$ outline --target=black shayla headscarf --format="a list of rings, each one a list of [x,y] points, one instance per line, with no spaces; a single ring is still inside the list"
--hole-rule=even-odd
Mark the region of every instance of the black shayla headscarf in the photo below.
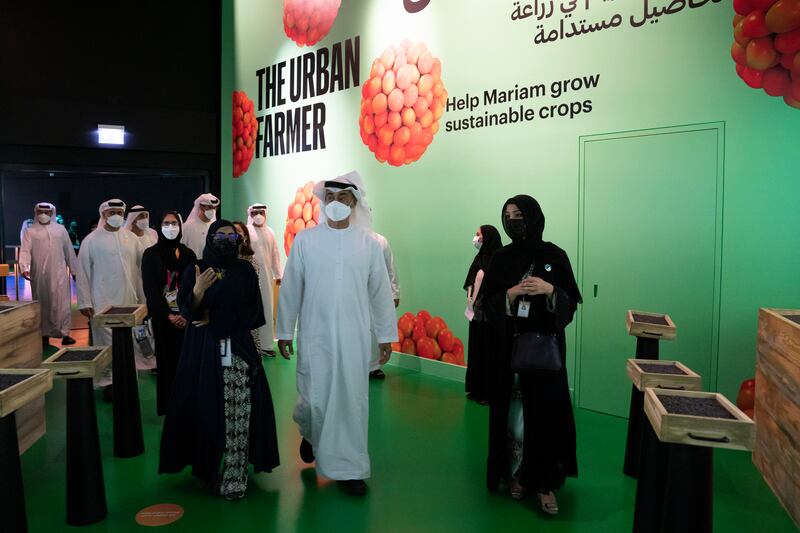
[[[502,248],[503,244],[498,230],[493,225],[484,225],[480,227],[482,238],[482,245],[471,265],[466,279],[464,285],[465,290],[474,285],[477,274],[479,270],[487,271],[492,256],[496,250]]]
[[[156,244],[161,260],[168,271],[180,271],[182,267],[177,256],[176,258],[176,249],[180,248],[182,236],[182,221],[180,215],[175,211],[167,211],[162,215],[160,224],[157,230],[158,234],[158,240]],[[178,221],[179,232],[176,238],[172,240],[166,238],[161,230],[164,220],[169,215],[174,216]]]
[[[519,274],[519,278],[525,273],[532,263],[552,265],[555,285],[567,292],[575,302],[582,303],[582,298],[567,255],[562,249],[552,243],[543,240],[543,234],[545,226],[545,217],[539,203],[529,195],[518,195],[508,199],[504,204],[501,214],[505,231],[509,235],[508,221],[505,215],[507,206],[514,203],[522,213],[525,224],[526,238],[514,240],[507,247],[512,262],[519,265],[523,269]],[[510,287],[519,283],[520,278],[507,280],[511,283]]]
[[[207,233],[205,247],[203,253],[203,261],[206,267],[219,268],[229,268],[236,264],[238,260],[238,252],[234,253],[232,257],[227,257],[220,253],[216,247],[214,241],[215,235],[220,228],[226,227],[230,227],[236,235],[235,228],[232,222],[222,219],[213,222],[210,226]]]

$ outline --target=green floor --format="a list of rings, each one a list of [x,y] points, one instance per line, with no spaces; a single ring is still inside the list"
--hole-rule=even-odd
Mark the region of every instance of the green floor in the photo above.
[[[630,532],[636,482],[621,475],[626,420],[581,410],[576,411],[581,478],[569,481],[559,495],[562,513],[552,520],[541,516],[530,499],[520,504],[507,496],[487,493],[483,485],[487,408],[464,402],[461,384],[389,367],[385,383],[371,383],[370,451],[374,470],[367,498],[358,500],[345,496],[334,483],[317,480],[313,469],[300,462],[297,454],[298,434],[290,418],[295,395],[294,364],[281,360],[265,361],[277,412],[282,464],[273,474],[253,475],[246,499],[231,503],[201,493],[189,474],[158,476],[157,469],[161,419],[154,415],[155,377],[143,374],[140,389],[147,453],[135,459],[115,459],[112,455],[112,430],[111,405],[97,402],[109,513],[108,519],[86,530],[115,532],[142,529],[133,520],[138,510],[155,503],[177,503],[185,508],[184,518],[167,528],[178,531],[347,531],[431,532],[536,530],[582,532]],[[749,453],[717,451],[715,466],[715,531],[776,533],[796,530],[752,465]],[[22,456],[30,531],[41,532],[69,529],[65,524],[65,386],[59,382],[47,397],[47,435]]]

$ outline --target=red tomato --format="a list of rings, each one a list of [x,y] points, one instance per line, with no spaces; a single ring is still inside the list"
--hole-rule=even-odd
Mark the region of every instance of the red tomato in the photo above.
[[[416,355],[416,349],[414,341],[410,338],[406,338],[401,346],[401,352],[407,354]]]
[[[445,322],[439,317],[429,319],[426,324],[426,329],[427,335],[433,339],[437,338],[440,331],[446,329]]]
[[[435,343],[432,338],[426,337],[422,337],[417,343],[417,352],[419,356],[428,359],[434,359],[434,355],[435,351],[434,349]]]
[[[444,352],[451,352],[455,344],[455,338],[452,332],[448,329],[443,329],[445,330],[440,331],[437,337],[438,342]]]
[[[450,352],[445,352],[442,356],[441,361],[445,363],[453,364],[457,364],[457,360],[454,354]]]
[[[432,318],[429,312],[425,310],[421,310],[417,315],[417,317],[422,319],[425,323]]]
[[[425,329],[423,326],[415,326],[413,330],[413,334],[412,337],[415,343],[417,343],[422,339],[427,337]]]
[[[753,409],[755,404],[755,379],[750,379],[743,382],[737,395],[736,404],[738,408],[744,411],[749,409]]]

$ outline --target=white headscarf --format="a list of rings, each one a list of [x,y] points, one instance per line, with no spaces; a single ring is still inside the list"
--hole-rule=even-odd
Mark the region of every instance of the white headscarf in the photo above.
[[[55,221],[57,213],[56,207],[52,204],[48,202],[38,202],[34,207],[34,223],[38,222],[37,221],[36,215],[36,209],[49,209],[53,211],[51,217],[53,221]]]
[[[336,192],[342,190],[350,190],[356,198],[357,202],[351,213],[349,224],[371,231],[371,210],[366,200],[366,192],[363,181],[360,175],[357,171],[353,171],[329,180],[323,180],[316,183],[314,189],[314,193],[320,200],[322,207],[320,210],[319,225],[328,223],[324,208],[326,204],[325,199],[326,191],[330,190]],[[348,185],[342,188],[326,187],[326,184],[331,182],[340,183]]]
[[[116,208],[122,208],[124,212],[126,209],[126,204],[122,200],[118,199],[109,199],[101,204],[99,208],[100,220],[97,227],[99,230],[103,225],[103,221],[106,220],[105,211],[109,209]]]
[[[126,220],[124,225],[125,229],[132,231],[135,224],[136,218],[142,213],[146,213],[149,219],[150,213],[143,206],[139,205],[134,205],[127,214]]]
[[[249,206],[248,209],[247,225],[255,226],[251,212],[254,210],[264,210],[265,214],[264,213],[265,219],[264,226],[266,226],[267,206],[263,203],[257,203]]]
[[[186,224],[195,219],[199,219],[199,212],[201,209],[201,205],[206,205],[214,207],[215,209],[219,207],[220,202],[218,198],[212,194],[208,193],[201,194],[195,201],[193,208],[186,220]],[[215,214],[209,221],[213,223],[216,219],[216,211]]]

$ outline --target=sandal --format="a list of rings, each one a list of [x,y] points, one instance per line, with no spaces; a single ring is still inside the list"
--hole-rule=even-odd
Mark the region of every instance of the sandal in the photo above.
[[[527,494],[527,489],[520,484],[519,484],[518,480],[514,479],[511,483],[510,488],[510,493],[512,498],[516,500],[521,500],[525,498]]]
[[[559,510],[558,504],[556,500],[555,494],[551,491],[547,493],[537,493],[542,511],[547,514],[553,516],[558,514]],[[552,496],[552,501],[545,502],[544,499],[545,496]]]

